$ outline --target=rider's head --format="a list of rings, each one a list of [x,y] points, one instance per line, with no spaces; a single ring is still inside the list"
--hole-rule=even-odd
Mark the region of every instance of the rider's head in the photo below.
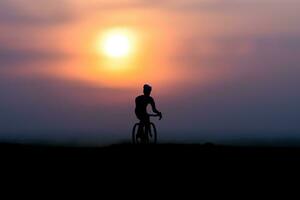
[[[143,89],[144,95],[150,96],[152,88],[150,85],[146,84],[143,86]]]

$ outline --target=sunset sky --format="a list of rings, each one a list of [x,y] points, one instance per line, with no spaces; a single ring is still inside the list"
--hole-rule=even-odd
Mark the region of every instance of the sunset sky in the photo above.
[[[299,91],[300,79],[300,0],[120,0],[0,0],[0,140],[72,142],[83,143],[90,140],[96,143],[114,142],[130,138],[131,127],[136,121],[134,113],[134,98],[142,93],[142,84],[147,83],[153,85],[153,96],[164,117],[162,121],[155,120],[161,138],[167,140],[187,141],[249,139],[300,138],[297,134],[300,130],[300,95]]]

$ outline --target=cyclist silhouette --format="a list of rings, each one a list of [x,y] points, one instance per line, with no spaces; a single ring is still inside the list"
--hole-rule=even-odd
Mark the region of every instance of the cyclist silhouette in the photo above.
[[[145,127],[145,132],[147,133],[149,132],[151,136],[150,127],[150,116],[147,112],[147,107],[150,103],[153,112],[157,114],[159,116],[159,120],[161,120],[162,116],[162,114],[161,112],[157,110],[154,99],[150,96],[152,89],[152,88],[150,85],[146,84],[143,87],[143,91],[144,95],[139,95],[141,96],[136,97],[135,102],[136,105],[135,109],[135,113],[138,119],[139,119],[143,126],[142,126],[138,128],[143,128],[144,125]],[[138,129],[138,133],[141,133],[140,129],[139,131]]]

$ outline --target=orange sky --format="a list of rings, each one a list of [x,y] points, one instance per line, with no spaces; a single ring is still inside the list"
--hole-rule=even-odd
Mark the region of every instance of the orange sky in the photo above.
[[[191,72],[185,65],[174,62],[174,58],[179,54],[186,41],[193,40],[198,44],[197,50],[190,47],[191,52],[196,54],[200,52],[209,56],[214,54],[220,48],[210,41],[221,36],[234,37],[240,35],[253,35],[266,34],[275,30],[278,34],[287,30],[296,29],[293,25],[293,20],[286,21],[286,19],[291,19],[295,14],[290,12],[280,16],[280,20],[286,22],[285,26],[281,26],[273,12],[285,12],[284,7],[278,5],[279,2],[266,0],[260,3],[251,1],[247,1],[243,3],[235,2],[238,9],[234,10],[234,2],[228,2],[228,5],[215,1],[191,1],[184,3],[177,1],[168,1],[155,5],[136,0],[112,1],[91,0],[87,1],[79,0],[75,1],[63,0],[60,10],[55,1],[51,3],[47,1],[43,10],[43,14],[38,13],[42,5],[35,2],[27,2],[25,6],[22,1],[15,0],[18,10],[43,18],[50,18],[54,15],[70,15],[66,22],[59,24],[40,26],[22,27],[23,35],[34,33],[33,41],[23,40],[34,49],[48,49],[68,55],[67,59],[51,65],[47,70],[35,69],[47,76],[53,76],[68,80],[75,80],[106,87],[133,87],[144,82],[150,82],[158,86],[165,84],[172,84],[176,82],[193,81],[199,81],[199,75],[202,83],[205,78],[208,82],[210,77],[202,74],[209,73],[205,67],[200,65]],[[121,27],[134,32],[136,39],[135,51],[129,59],[114,60],[105,58],[97,52],[95,46],[98,42],[100,35],[109,30]],[[121,70],[110,70],[110,65],[117,66]],[[286,8],[292,9],[292,5]],[[201,12],[196,12],[198,8]]]

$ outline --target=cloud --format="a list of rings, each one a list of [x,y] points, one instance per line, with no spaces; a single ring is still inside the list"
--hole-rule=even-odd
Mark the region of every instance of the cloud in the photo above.
[[[65,81],[58,79],[50,79],[45,77],[25,78],[1,77],[0,84],[0,110],[1,108],[0,118],[2,122],[1,132],[35,130],[40,130],[44,131],[51,130],[69,130],[73,131],[92,130],[94,131],[103,129],[109,131],[112,126],[114,130],[119,124],[119,128],[126,128],[126,123],[130,123],[126,119],[130,118],[132,106],[125,104],[119,105],[113,102],[123,99],[126,102],[132,99],[124,97],[133,96],[134,91],[127,89],[114,89],[87,85],[74,81]]]
[[[287,64],[297,66],[299,61],[300,45],[300,37],[292,34],[284,34],[286,35],[274,36],[270,35],[246,36],[219,36],[207,38],[200,38],[194,37],[187,39],[181,41],[177,52],[172,59],[175,65],[178,64],[193,68],[206,67],[210,67],[217,68],[222,66],[237,65],[237,62],[250,62],[252,63],[265,61],[269,62],[268,66],[272,67],[280,65],[286,62]]]
[[[67,4],[67,1],[61,1],[57,0],[49,1],[44,0],[40,1],[26,0],[28,1],[16,0],[0,0],[0,24],[6,24],[13,25],[11,24],[26,25],[47,25],[63,23],[70,21],[74,16],[71,11],[70,4]]]
[[[229,1],[225,3],[226,2],[220,1],[210,1],[204,0],[196,1],[192,0],[188,1],[184,1],[164,0],[166,1],[155,0],[151,1],[147,0],[134,0],[112,1],[107,1],[99,0],[101,1],[96,1],[88,5],[90,6],[87,6],[93,10],[110,11],[130,10],[133,9],[147,10],[148,9],[154,9],[174,11],[178,11],[195,10],[218,9],[223,8],[223,6],[229,7],[233,4],[228,5]]]
[[[169,0],[162,1],[158,0],[149,1],[147,0],[126,0],[116,1],[114,0],[110,1],[100,0],[90,3],[86,3],[89,4],[90,8],[94,8],[102,10],[109,10],[107,11],[114,10],[118,10],[122,9],[126,10],[127,9],[141,9],[154,8],[166,6],[173,3]]]
[[[0,50],[0,67],[4,67],[11,66],[9,67],[19,66],[27,66],[35,62],[42,61],[50,62],[52,61],[56,61],[68,58],[71,55],[68,55],[62,52],[60,52],[49,50],[36,50],[26,49],[8,48],[10,47],[6,48],[1,47]]]
[[[180,111],[176,110],[176,112],[182,112],[177,118],[175,124],[181,123],[182,127],[186,128],[216,130],[268,130],[272,131],[281,130],[300,130],[300,127],[298,122],[300,107],[298,103],[300,100],[300,95],[296,92],[300,81],[298,76],[300,72],[299,64],[300,60],[299,56],[300,50],[299,36],[292,35],[280,36],[243,36],[232,38],[223,37],[219,38],[211,39],[210,43],[216,47],[211,51],[205,52],[197,42],[189,41],[194,45],[192,49],[186,48],[182,51],[178,51],[177,67],[181,67],[196,74],[194,77],[198,83],[193,86],[189,86],[190,90],[183,91],[176,102],[173,102],[176,108],[180,104]],[[201,81],[201,77],[209,76],[209,73],[213,74],[213,80],[208,84],[203,85]],[[185,116],[192,116],[189,121],[185,120]],[[171,115],[175,115],[174,111],[170,110]]]
[[[245,11],[250,10],[257,9],[258,7],[271,8],[277,5],[277,4],[282,6],[282,2],[278,0],[189,0],[185,1],[175,0],[166,0],[162,1],[156,0],[151,1],[147,0],[135,0],[111,1],[107,1],[99,0],[101,1],[96,1],[90,4],[92,9],[100,10],[104,11],[108,11],[132,9],[160,9],[166,11],[176,11],[180,12],[193,11],[203,11],[207,12],[214,11],[237,11],[241,10]],[[287,0],[284,5],[299,5],[299,2],[292,0]]]

